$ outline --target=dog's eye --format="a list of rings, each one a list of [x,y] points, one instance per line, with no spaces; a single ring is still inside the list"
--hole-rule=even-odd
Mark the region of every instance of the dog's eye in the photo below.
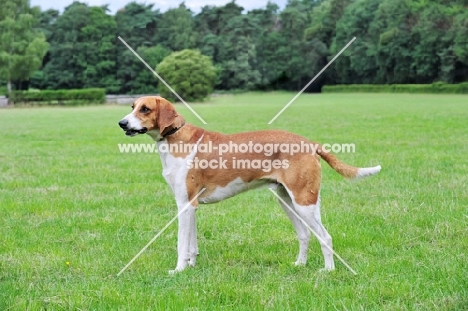
[[[140,110],[141,113],[146,113],[150,112],[150,109],[145,106],[143,106]]]

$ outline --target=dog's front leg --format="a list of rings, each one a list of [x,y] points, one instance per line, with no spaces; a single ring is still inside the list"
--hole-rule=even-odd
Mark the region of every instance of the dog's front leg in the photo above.
[[[192,217],[190,226],[191,230],[190,235],[189,256],[189,264],[192,268],[193,267],[195,266],[197,257],[199,253],[198,250],[197,236],[196,219],[196,214],[195,212],[193,217]]]
[[[177,265],[175,269],[170,271],[170,273],[180,272],[185,269],[188,265],[191,258],[190,249],[191,236],[195,230],[192,228],[195,224],[195,213],[196,209],[194,206],[183,204],[178,204],[179,211],[183,211],[179,214],[178,221],[178,243],[177,247],[178,253],[178,258]]]

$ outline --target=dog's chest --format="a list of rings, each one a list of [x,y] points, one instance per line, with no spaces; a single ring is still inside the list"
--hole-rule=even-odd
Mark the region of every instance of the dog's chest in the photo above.
[[[163,170],[162,174],[166,181],[171,187],[173,191],[176,195],[180,192],[187,192],[186,186],[182,187],[180,186],[185,185],[186,179],[189,169],[190,162],[193,160],[196,154],[197,148],[193,148],[190,154],[185,157],[176,157],[166,150],[170,150],[169,149],[166,141],[159,141],[156,143],[159,151],[160,156],[162,164]],[[202,137],[201,137],[196,145],[198,145]]]
[[[166,181],[175,191],[174,186],[184,181],[187,175],[188,171],[187,162],[190,155],[185,158],[175,157],[168,152],[160,152],[160,156],[163,169],[162,174]],[[162,150],[161,146],[168,143],[164,142],[157,142],[158,150]]]

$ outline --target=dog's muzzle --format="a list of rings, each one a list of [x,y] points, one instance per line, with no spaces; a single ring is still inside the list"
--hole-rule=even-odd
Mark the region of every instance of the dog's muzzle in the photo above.
[[[138,134],[143,134],[147,132],[147,128],[144,127],[140,129],[136,129],[130,128],[127,126],[129,125],[127,120],[126,119],[122,119],[118,124],[124,130],[126,135],[129,136],[134,136]]]

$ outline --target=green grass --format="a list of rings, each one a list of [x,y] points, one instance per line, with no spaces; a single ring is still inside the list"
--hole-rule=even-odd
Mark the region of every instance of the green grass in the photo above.
[[[301,95],[271,126],[266,124],[295,94],[289,93],[223,95],[193,107],[208,123],[204,128],[228,133],[259,129],[278,128],[292,131],[322,143],[355,143],[356,154],[338,154],[341,160],[357,166],[383,165],[379,175],[357,182],[346,182],[323,162],[322,220],[333,238],[335,250],[359,273],[355,277],[338,260],[336,272],[318,273],[324,263],[317,240],[312,240],[307,267],[293,267],[298,247],[293,227],[269,190],[252,191],[214,205],[202,205],[198,212],[198,230],[200,253],[196,267],[175,275],[167,274],[176,264],[176,225],[171,226],[120,278],[115,275],[176,213],[174,199],[162,177],[159,157],[154,154],[120,154],[117,143],[151,143],[149,136],[125,137],[116,123],[130,111],[129,107],[105,106],[3,109],[0,113],[0,310],[352,310],[468,310],[468,166],[467,97],[454,95],[352,94]],[[193,124],[202,125],[182,104],[177,109]]]

